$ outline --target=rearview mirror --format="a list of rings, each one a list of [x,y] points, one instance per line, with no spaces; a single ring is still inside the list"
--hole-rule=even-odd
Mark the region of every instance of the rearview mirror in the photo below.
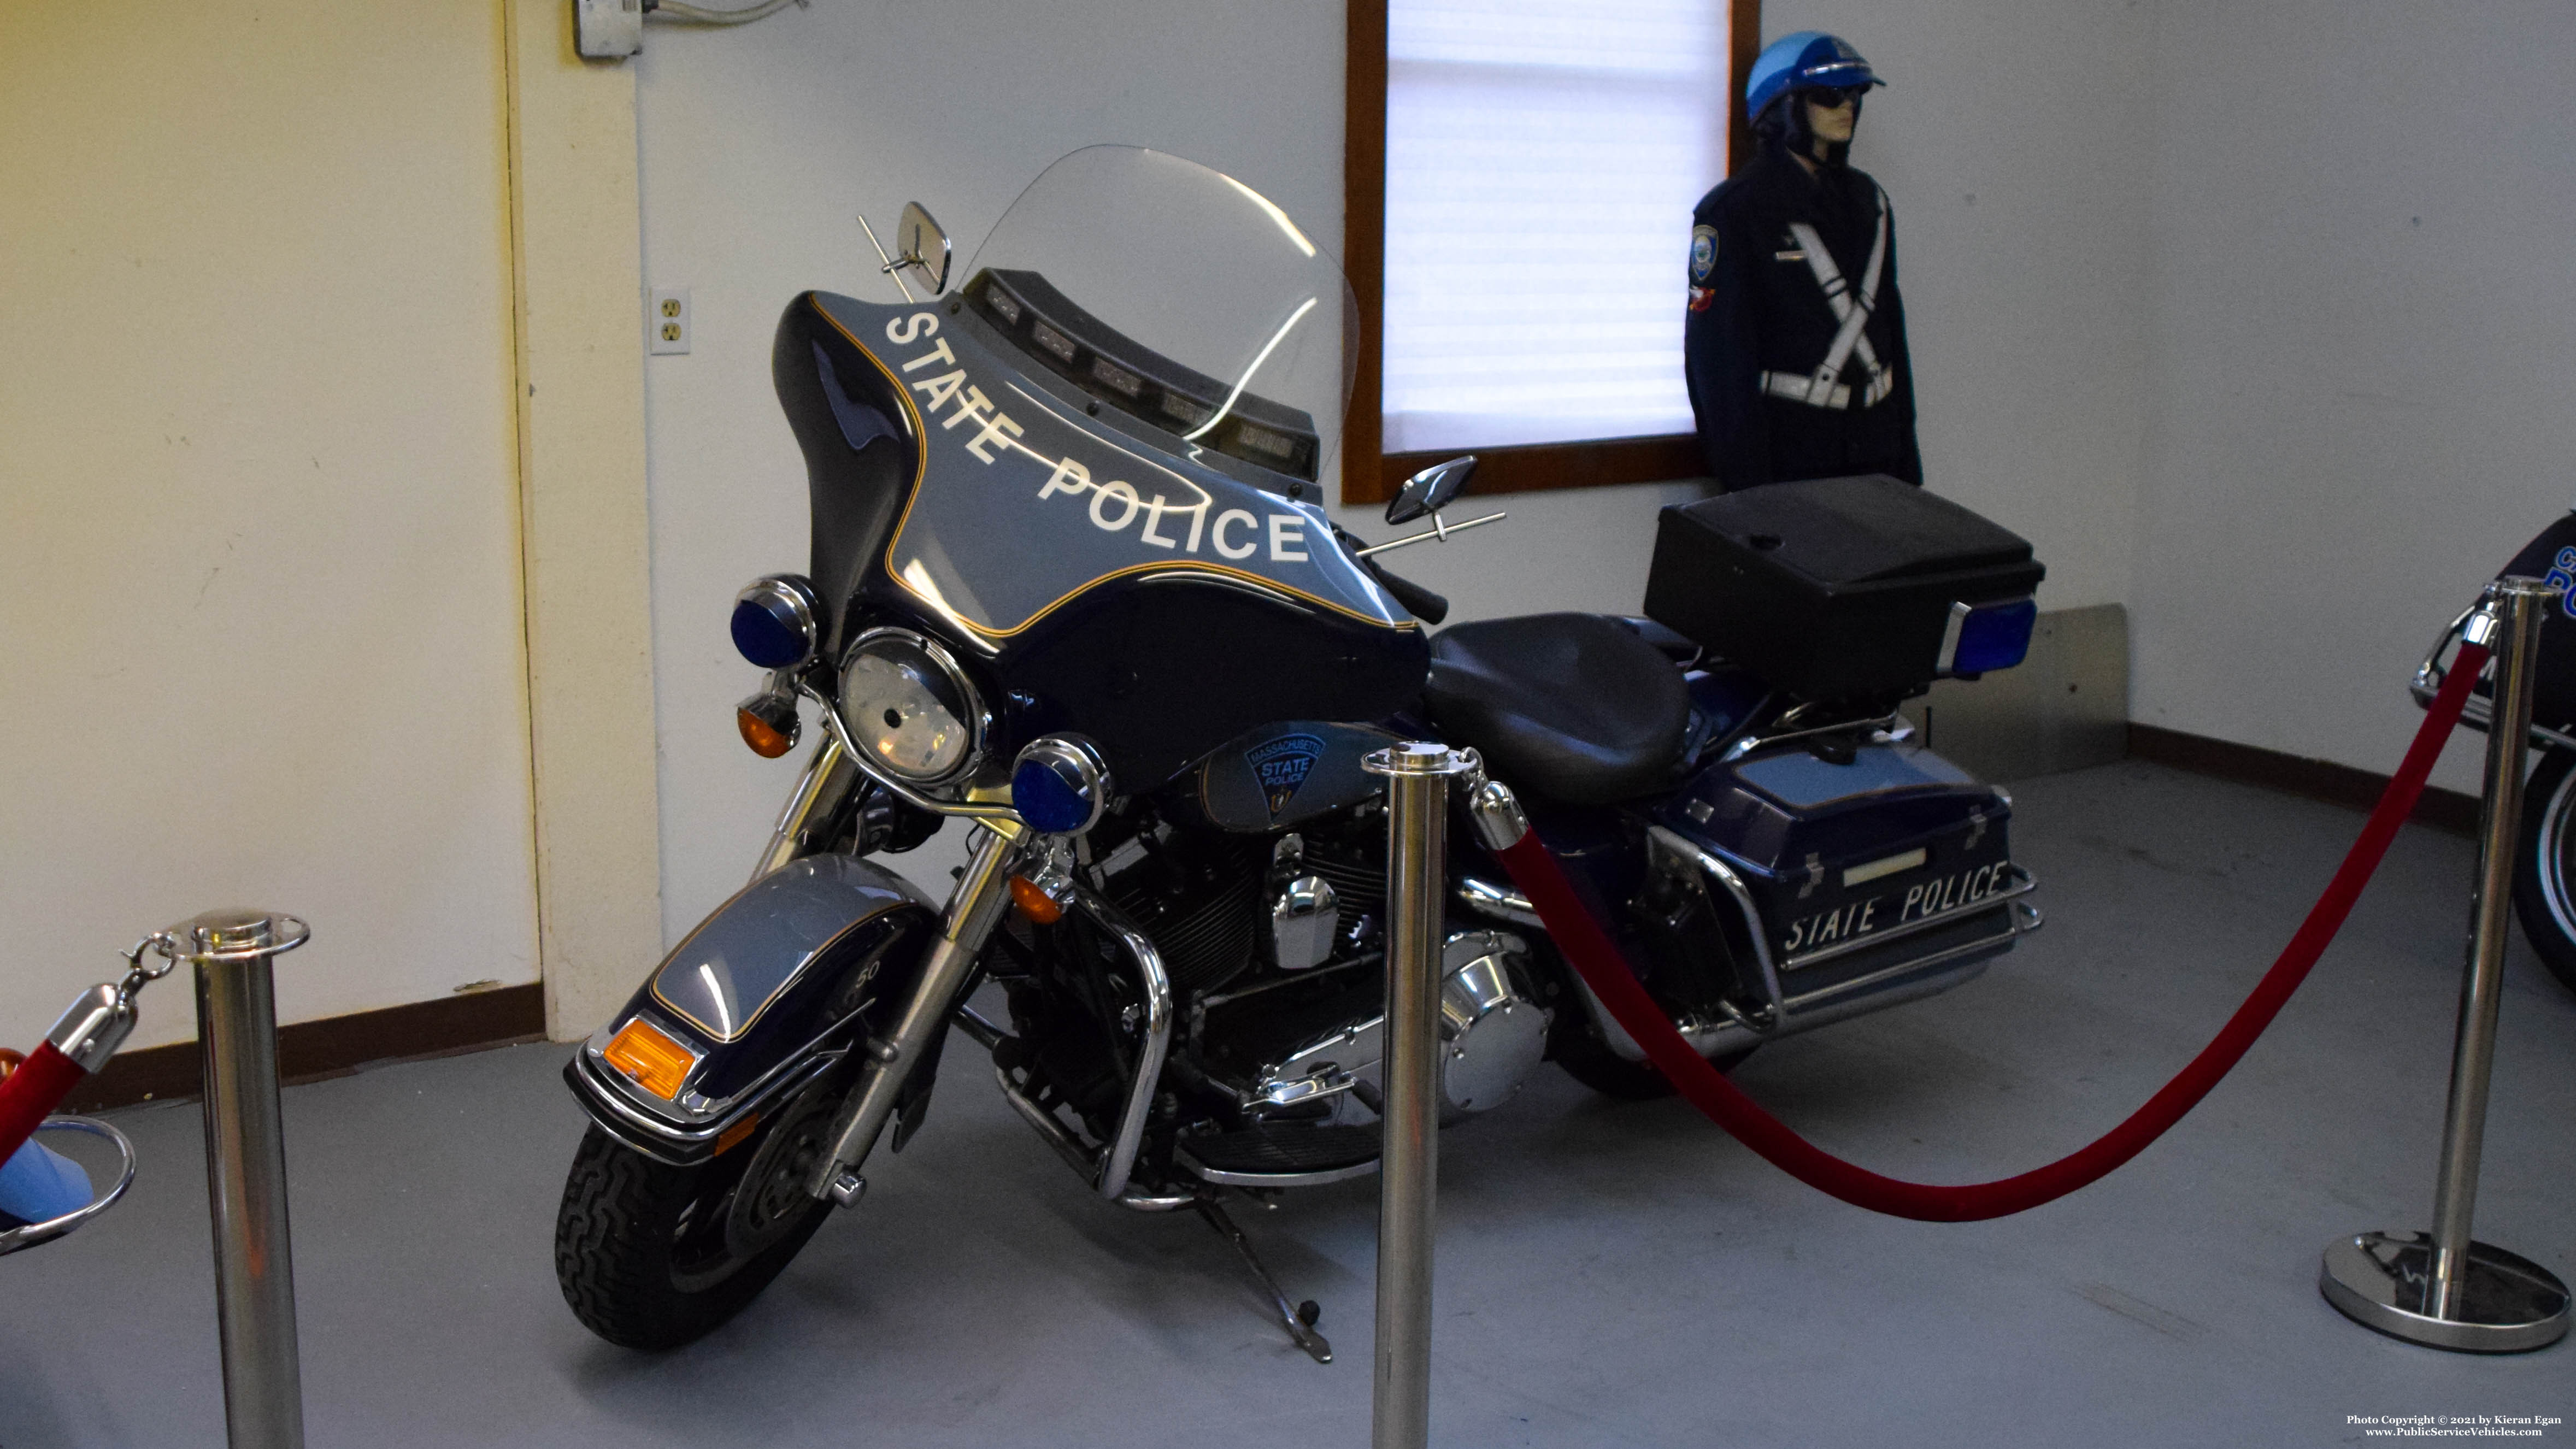
[[[889,264],[889,271],[910,272],[925,287],[929,296],[935,297],[944,291],[951,262],[951,243],[945,232],[919,202],[907,202],[896,228],[895,253]]]
[[[1437,513],[1462,492],[1479,465],[1475,455],[1465,455],[1426,468],[1408,479],[1386,509],[1384,517],[1388,525],[1401,525]]]

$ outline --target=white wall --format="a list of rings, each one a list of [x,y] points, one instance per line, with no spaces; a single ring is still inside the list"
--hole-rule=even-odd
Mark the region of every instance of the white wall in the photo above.
[[[277,973],[282,1017],[305,1019],[432,998],[470,982],[525,983],[536,976],[518,574],[499,4],[486,0],[218,0],[208,4],[0,6],[0,673],[0,1038],[22,1048],[134,938],[206,909],[249,903],[307,915],[316,937]],[[188,1038],[194,1028],[184,982],[151,994],[134,1045]]]
[[[920,198],[957,239],[959,268],[1020,188],[1063,152],[1098,141],[1149,145],[1210,164],[1265,192],[1331,251],[1341,235],[1344,7],[1336,0],[1129,3],[1075,7],[964,0],[924,9],[821,4],[727,34],[651,30],[639,77],[647,286],[691,286],[698,333],[690,356],[651,358],[648,370],[654,539],[655,672],[661,725],[665,929],[674,938],[740,885],[793,779],[796,760],[760,761],[739,743],[731,710],[758,678],[731,650],[725,627],[735,589],[759,572],[804,566],[808,538],[803,465],[769,387],[768,348],[779,311],[801,289],[893,297],[852,218],[862,206],[882,234],[906,199]],[[1556,607],[1633,610],[1640,600],[1656,507],[1696,490],[1666,485],[1506,499],[1511,522],[1400,556],[1402,571],[1455,598],[1461,617]],[[893,862],[937,890],[964,832],[955,826],[918,855]],[[1388,531],[1365,509],[1344,521],[1366,535]]]
[[[2576,9],[2547,2],[2430,7],[2379,0],[2268,0],[2222,4],[2167,0],[2157,29],[2152,316],[2156,384],[2136,556],[2134,719],[2387,771],[2414,725],[2401,685],[2430,637],[2527,538],[2576,500],[2576,271],[2569,264],[2576,223],[2576,116],[2559,98],[2576,66]],[[2437,780],[2475,789],[2474,745],[2459,742]]]

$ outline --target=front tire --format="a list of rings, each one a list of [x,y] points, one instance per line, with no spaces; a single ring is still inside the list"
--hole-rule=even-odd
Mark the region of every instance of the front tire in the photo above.
[[[743,1142],[703,1164],[681,1168],[646,1157],[591,1125],[573,1159],[558,1217],[554,1250],[559,1283],[576,1317],[601,1338],[624,1347],[659,1351],[701,1338],[736,1315],[783,1270],[827,1217],[829,1204],[805,1195],[803,1183],[823,1149],[838,1096],[833,1072]]]
[[[2516,863],[2514,903],[2526,936],[2544,964],[2570,991],[2576,991],[2576,755],[2561,749],[2546,749],[2524,788]]]

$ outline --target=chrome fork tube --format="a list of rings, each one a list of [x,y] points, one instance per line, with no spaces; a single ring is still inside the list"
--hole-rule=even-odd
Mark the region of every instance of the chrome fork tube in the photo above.
[[[851,1170],[866,1157],[892,1112],[904,1082],[948,1024],[956,996],[1008,897],[1007,882],[1028,829],[1016,819],[996,818],[985,821],[948,904],[942,936],[929,953],[919,981],[890,1040],[872,1039],[864,1047],[869,1059],[860,1084],[834,1120],[831,1151],[820,1160],[807,1186],[813,1197],[854,1202],[858,1190]]]
[[[828,732],[816,749],[778,821],[770,841],[750,877],[754,882],[813,850],[816,843],[809,838],[816,826],[829,819],[846,799],[858,773],[837,736]]]

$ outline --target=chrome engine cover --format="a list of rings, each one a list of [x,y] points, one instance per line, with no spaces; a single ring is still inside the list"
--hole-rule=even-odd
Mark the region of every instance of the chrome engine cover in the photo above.
[[[1454,933],[1444,942],[1440,1004],[1442,1051],[1440,1078],[1445,1117],[1459,1117],[1489,1110],[1510,1099],[1543,1058],[1550,1015],[1534,1001],[1525,941],[1510,933],[1490,929]]]
[[[1449,1123],[1491,1109],[1510,1099],[1542,1059],[1550,1014],[1534,1000],[1524,940],[1506,931],[1476,930],[1451,933],[1444,943],[1440,1007],[1442,1120]],[[1329,1100],[1334,1124],[1371,1121],[1382,1085],[1383,1015],[1373,1014],[1308,1041],[1257,1075],[1249,1105],[1256,1110]]]
[[[1319,875],[1301,873],[1280,884],[1273,894],[1269,925],[1273,962],[1283,971],[1305,971],[1321,965],[1332,955],[1336,942],[1339,902],[1333,886]]]

